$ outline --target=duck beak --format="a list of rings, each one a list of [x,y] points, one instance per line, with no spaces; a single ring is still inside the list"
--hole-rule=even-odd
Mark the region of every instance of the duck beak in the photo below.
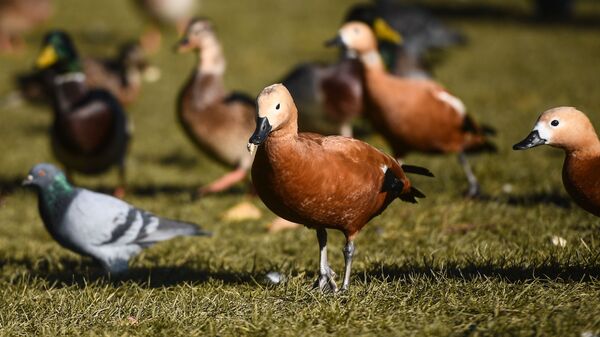
[[[546,144],[547,140],[541,138],[538,131],[534,130],[523,140],[517,144],[513,145],[513,150],[523,150]]]
[[[272,129],[272,127],[268,121],[267,117],[257,117],[256,124],[256,128],[253,134],[250,138],[247,147],[249,152],[252,154],[256,151],[257,147],[265,141]]]
[[[339,47],[343,47],[344,45],[343,41],[340,35],[337,35],[337,36],[333,38],[326,41],[325,42],[325,46],[328,47],[332,47],[336,46]]]
[[[44,69],[49,67],[56,63],[58,59],[58,56],[55,48],[51,45],[47,45],[42,51],[36,60],[35,64],[38,69]]]
[[[173,47],[173,51],[176,52],[180,53],[188,50],[189,39],[186,37],[184,37],[178,41]]]
[[[403,41],[402,35],[388,24],[383,18],[376,18],[373,24],[373,29],[378,39],[384,41],[390,42],[397,45],[401,45]]]
[[[33,180],[33,176],[32,175],[28,175],[24,181],[23,179],[22,186],[27,186],[32,185]]]

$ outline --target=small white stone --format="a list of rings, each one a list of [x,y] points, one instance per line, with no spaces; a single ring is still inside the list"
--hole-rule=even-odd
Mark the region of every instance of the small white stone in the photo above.
[[[563,248],[566,246],[567,242],[567,240],[559,236],[554,235],[551,240],[553,245]]]
[[[284,281],[284,277],[278,272],[273,271],[271,272],[270,272],[265,275],[265,279],[268,283],[275,284],[275,285],[280,283]]]
[[[512,193],[513,189],[513,185],[507,183],[502,186],[502,191],[507,194]]]
[[[146,82],[153,83],[158,81],[161,77],[161,69],[155,66],[149,66],[143,73],[143,77]]]

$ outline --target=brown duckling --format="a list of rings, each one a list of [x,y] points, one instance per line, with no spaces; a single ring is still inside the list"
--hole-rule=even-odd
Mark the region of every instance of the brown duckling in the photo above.
[[[52,100],[54,119],[51,129],[51,142],[53,151],[56,157],[65,167],[68,174],[74,171],[86,174],[97,174],[105,171],[114,165],[119,167],[120,184],[114,194],[123,197],[125,189],[125,159],[130,136],[127,117],[120,104],[110,92],[102,89],[91,89],[86,85],[82,65],[69,35],[61,31],[52,31],[45,36],[42,50],[36,62],[36,67],[44,72],[44,82]]]
[[[241,94],[229,92],[225,87],[223,77],[226,65],[221,46],[214,31],[212,23],[206,19],[195,18],[189,23],[185,36],[178,44],[177,48],[179,52],[197,51],[199,60],[189,79],[180,92],[178,102],[177,112],[179,121],[189,138],[204,152],[223,164],[236,169],[209,185],[198,190],[200,194],[219,192],[225,190],[246,177],[252,163],[252,156],[245,151],[247,140],[254,130],[254,118],[256,110],[254,101],[250,98]]]

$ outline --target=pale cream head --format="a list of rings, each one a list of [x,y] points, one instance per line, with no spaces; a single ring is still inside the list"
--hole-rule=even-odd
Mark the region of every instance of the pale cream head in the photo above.
[[[365,54],[377,50],[377,41],[374,33],[368,25],[364,23],[356,21],[352,21],[343,25],[340,29],[338,33],[343,43],[347,48],[356,52],[359,54]]]
[[[180,41],[177,48],[179,52],[185,52],[202,49],[210,45],[212,40],[216,40],[216,37],[213,25],[209,20],[205,19],[195,18],[190,21],[183,37]]]
[[[265,116],[268,120],[273,132],[283,127],[289,122],[296,123],[296,119],[292,121],[292,118],[296,117],[297,112],[295,104],[291,95],[286,87],[281,84],[274,84],[263,89],[257,98],[258,112],[258,116],[262,118]]]
[[[596,146],[598,142],[596,133],[592,124],[586,115],[582,112],[572,107],[558,107],[546,111],[540,115],[532,131],[538,131],[540,138],[544,139],[546,144],[572,151],[576,151],[587,147]]]

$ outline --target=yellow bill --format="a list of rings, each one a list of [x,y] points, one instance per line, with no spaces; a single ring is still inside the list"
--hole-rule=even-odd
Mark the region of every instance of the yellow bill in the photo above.
[[[384,19],[379,17],[375,19],[373,26],[376,37],[380,40],[391,42],[397,44],[401,44],[403,40],[401,34],[391,27]]]
[[[54,47],[50,45],[47,45],[42,51],[38,57],[36,61],[36,67],[40,69],[48,68],[50,66],[57,62],[58,58],[58,56]]]

